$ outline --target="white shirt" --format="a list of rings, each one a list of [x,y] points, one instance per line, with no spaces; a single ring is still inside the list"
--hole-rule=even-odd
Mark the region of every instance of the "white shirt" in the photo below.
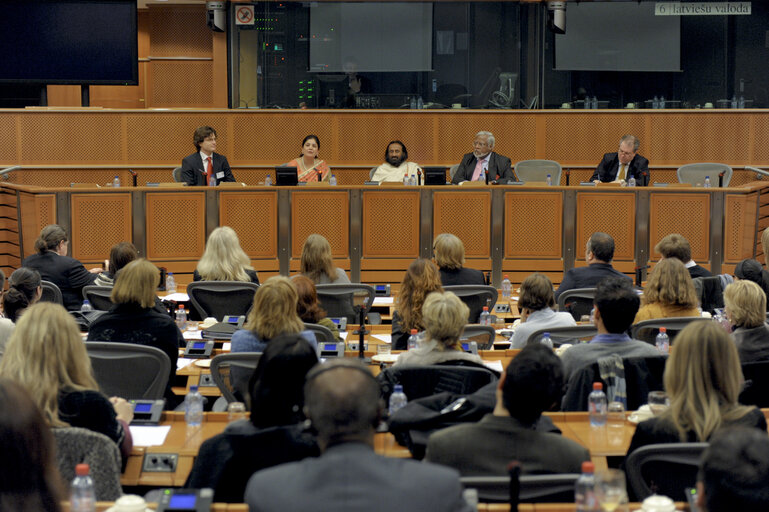
[[[417,176],[417,170],[421,169],[415,162],[404,162],[399,167],[395,167],[386,162],[377,168],[371,180],[381,182],[403,182],[404,174],[408,173],[409,176],[413,175]],[[421,180],[424,181],[424,175]]]
[[[530,313],[525,322],[519,324],[515,331],[511,341],[511,348],[516,349],[523,348],[526,344],[530,335],[539,330],[547,328],[564,327],[576,326],[576,322],[571,314],[567,312],[556,312],[550,308],[544,308],[544,309]]]
[[[208,160],[210,157],[211,161],[212,171],[212,175],[214,178],[214,185],[217,181],[216,178],[213,174],[213,154],[209,155],[211,156],[205,154],[204,152],[200,151],[199,153],[201,157],[203,163],[203,167],[200,171],[205,175],[207,171],[208,165]]]

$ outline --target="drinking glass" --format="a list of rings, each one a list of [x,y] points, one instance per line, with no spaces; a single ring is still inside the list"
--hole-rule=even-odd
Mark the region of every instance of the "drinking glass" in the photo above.
[[[615,469],[600,470],[596,474],[596,497],[602,510],[606,512],[613,512],[618,509],[621,505],[627,502],[626,484],[625,475],[623,471]]]
[[[228,404],[228,422],[232,422],[246,417],[246,408],[244,402],[232,402]]]
[[[669,405],[669,400],[667,394],[663,391],[653,391],[648,394],[647,401],[650,409],[655,416],[657,416],[663,413]]]
[[[607,423],[609,427],[623,427],[625,422],[625,408],[623,403],[618,401],[613,401],[608,404],[607,411]]]

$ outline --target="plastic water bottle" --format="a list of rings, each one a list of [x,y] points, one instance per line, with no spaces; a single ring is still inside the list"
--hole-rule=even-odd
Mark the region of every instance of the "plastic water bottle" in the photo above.
[[[660,327],[658,335],[656,337],[655,344],[657,349],[661,352],[667,354],[669,353],[669,338],[666,332],[666,327]]]
[[[710,176],[706,176],[703,186],[705,188],[711,188]]]
[[[176,293],[177,289],[174,277],[172,272],[168,272],[167,276],[166,277],[166,291],[169,293]]]
[[[482,313],[480,315],[479,324],[482,325],[491,325],[491,317],[490,315],[488,306],[484,306],[483,309]]]
[[[659,109],[660,107],[660,102],[658,96],[655,95],[652,101],[652,108],[655,109]]]
[[[744,109],[746,106],[746,104],[744,96],[740,96],[738,99],[738,108],[740,109]]]
[[[550,336],[550,332],[545,332],[540,340],[540,343],[551,349],[553,349],[553,342]]]
[[[122,186],[121,185],[121,182],[119,176],[117,175],[115,175],[113,179],[113,185],[112,183],[113,188]]]
[[[203,417],[203,396],[199,393],[197,385],[191,385],[189,393],[186,396],[184,401],[185,407],[185,421],[188,426],[198,426],[202,423]]]
[[[71,486],[70,507],[70,512],[95,512],[96,503],[93,479],[89,476],[90,468],[88,464],[81,463],[75,466],[76,476],[72,482]]]
[[[547,174],[546,180],[546,184],[549,186],[553,185],[552,184],[552,178],[550,174]]]
[[[180,330],[183,331],[186,329],[187,321],[187,314],[184,308],[184,304],[180,304],[175,314],[176,322],[177,325]]]
[[[412,96],[410,99],[410,109],[417,109],[417,101],[415,96]]]
[[[272,179],[270,174],[268,174],[265,179],[264,182],[264,186],[271,186],[272,184]]]
[[[738,101],[736,95],[733,95],[730,103],[731,108],[736,109],[738,106]]]
[[[332,186],[336,186],[337,184],[337,180],[334,174],[332,174],[329,180],[329,185]]]
[[[595,382],[593,385],[593,391],[589,394],[588,401],[589,420],[592,427],[601,427],[606,425],[607,419],[607,398],[603,390],[603,384],[599,382]]]
[[[83,301],[80,312],[88,312],[93,311],[93,308],[89,301],[87,299]]]
[[[666,101],[664,96],[660,96],[659,103],[659,108],[661,109],[665,109],[666,107]]]
[[[417,329],[411,329],[409,339],[408,337],[407,346],[407,350],[411,350],[417,347],[418,342],[417,337],[418,339],[417,333],[418,333]]]
[[[397,383],[394,387],[394,390],[390,397],[389,402],[389,409],[388,407],[389,416],[391,416],[397,411],[405,406],[408,402],[407,397],[403,391],[403,386]]]
[[[403,182],[404,186],[409,186],[410,184],[410,179],[408,173],[405,173],[404,175]]]
[[[581,474],[575,484],[575,503],[577,512],[594,512],[601,511],[595,495],[595,488],[594,465],[591,461],[586,461],[582,463]]]
[[[505,298],[510,298],[512,294],[512,285],[508,275],[505,275],[501,285],[502,297]]]
[[[416,186],[417,184],[416,175],[414,174],[412,174],[409,179],[409,185],[412,186]]]
[[[594,96],[592,97],[591,108],[594,109],[598,109],[598,101],[596,96]]]
[[[627,182],[627,186],[632,187],[636,187],[636,179],[631,175],[628,180]]]
[[[417,109],[422,109],[424,108],[424,104],[423,100],[421,96],[419,96],[417,100]]]

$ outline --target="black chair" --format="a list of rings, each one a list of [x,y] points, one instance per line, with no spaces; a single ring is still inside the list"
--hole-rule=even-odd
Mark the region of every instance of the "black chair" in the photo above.
[[[112,291],[112,287],[89,285],[84,287],[82,292],[84,299],[88,300],[94,310],[107,311],[113,306],[110,296]]]
[[[571,327],[557,327],[541,329],[531,334],[528,339],[527,343],[539,342],[545,333],[549,333],[554,346],[558,346],[569,343],[574,344],[579,343],[583,341],[592,339],[597,333],[597,327],[593,324],[579,325]]]
[[[491,370],[481,367],[438,365],[411,365],[406,366],[396,366],[382,370],[377,378],[380,383],[383,399],[387,402],[395,384],[402,384],[404,392],[410,401],[443,392],[448,392],[458,394],[469,394],[492,382],[496,381],[497,377]]]
[[[745,383],[744,388],[739,397],[739,403],[746,405],[754,405],[760,408],[765,408],[769,407],[769,361],[743,363],[742,368]]]
[[[596,288],[580,288],[567,290],[560,294],[557,301],[559,311],[566,311],[572,314],[575,321],[580,321],[581,317],[586,315],[590,315],[593,307]]]
[[[331,330],[324,326],[318,324],[310,323],[304,323],[305,329],[312,331],[315,335],[317,342],[320,343],[326,342],[329,343],[336,342],[336,339],[333,334]]]
[[[197,281],[187,285],[187,292],[193,306],[202,318],[213,317],[220,321],[227,315],[233,315],[237,316],[246,315],[252,307],[255,293],[258,288],[257,284],[249,282],[227,281]]]
[[[318,300],[322,309],[326,311],[328,317],[337,318],[346,316],[348,323],[355,324],[359,324],[359,314],[362,309],[367,316],[372,306],[375,296],[375,290],[373,286],[359,283],[346,283],[342,284],[322,284],[316,285]]]
[[[128,399],[159,399],[164,397],[171,370],[171,363],[167,354],[158,348],[130,343],[106,342],[93,341],[86,342],[85,346],[93,368],[94,376],[102,392],[108,396],[118,396]]]
[[[697,481],[697,475],[700,459],[703,452],[707,447],[709,443],[668,443],[643,446],[634,451],[626,458],[626,471],[630,489],[637,501],[641,501],[652,494],[659,494],[667,496],[676,501],[686,501],[685,488],[694,487]]]
[[[498,298],[498,292],[496,288],[492,286],[482,285],[451,285],[449,286],[444,286],[444,291],[450,291],[459,297],[470,309],[468,320],[468,324],[477,324],[484,306],[488,306],[490,314],[493,314],[493,310]]]
[[[639,322],[631,327],[631,337],[655,345],[656,337],[659,333],[659,327],[665,327],[669,340],[671,346],[678,333],[691,322],[700,321],[710,321],[710,319],[701,317],[673,317],[669,318],[652,319]]]
[[[580,474],[546,474],[544,475],[523,475],[519,477],[520,488],[518,501],[532,503],[538,502],[555,503],[573,503],[575,483]],[[467,476],[459,478],[465,489],[472,488],[477,490],[479,501],[485,503],[510,503],[510,476]]]
[[[244,402],[249,395],[248,384],[250,378],[257,365],[262,353],[258,352],[241,352],[239,353],[227,353],[216,355],[211,361],[210,371],[212,378],[228,403],[235,402]]]
[[[692,279],[702,310],[712,314],[717,309],[724,308],[723,293],[723,288],[720,276],[711,276],[707,277],[699,277]]]
[[[51,282],[45,280],[41,280],[42,294],[39,301],[46,302],[53,302],[59,304],[63,306],[63,297],[61,291],[57,285]]]
[[[492,326],[476,324],[466,324],[460,338],[461,340],[476,341],[479,350],[485,350],[492,349],[496,336],[496,331]]]

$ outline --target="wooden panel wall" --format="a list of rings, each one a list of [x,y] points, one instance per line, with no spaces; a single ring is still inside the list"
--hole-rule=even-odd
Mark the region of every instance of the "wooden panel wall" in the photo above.
[[[451,233],[461,239],[465,247],[465,255],[468,260],[483,260],[473,262],[473,267],[486,271],[490,270],[491,256],[491,193],[487,191],[477,192],[435,192],[433,202],[433,239],[440,233]]]
[[[709,227],[710,223],[710,197],[707,193],[697,194],[652,193],[650,200],[650,221],[649,236],[650,246],[649,251],[650,259],[655,261],[661,256],[653,250],[654,246],[665,236],[672,233],[678,233],[684,236],[689,242],[691,246],[692,258],[701,265],[708,266],[710,241]]]
[[[131,195],[127,193],[95,194],[71,194],[71,217],[72,221],[71,240],[71,256],[82,261],[102,261],[109,253],[112,246],[122,241],[132,240],[132,216]]]
[[[318,191],[309,190],[293,192],[291,202],[291,257],[297,260],[301,257],[303,245],[308,236],[312,234],[319,234],[325,237],[331,246],[332,256],[336,259],[347,259],[349,255],[349,195],[347,191]],[[349,262],[343,268],[349,271]]]
[[[634,260],[635,236],[636,197],[634,193],[608,193],[584,193],[578,194],[577,201],[576,257],[580,260],[583,255],[579,250],[586,242],[593,232],[607,232],[615,241],[615,260]]]
[[[146,228],[147,258],[156,261],[197,261],[202,254],[205,247],[205,192],[168,193],[160,192],[152,192],[147,194],[146,201]],[[168,219],[167,223],[161,220]]]

